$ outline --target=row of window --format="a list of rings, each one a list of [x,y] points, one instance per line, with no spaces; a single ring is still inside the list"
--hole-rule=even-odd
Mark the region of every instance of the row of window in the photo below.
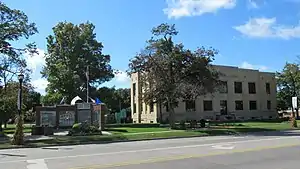
[[[154,110],[154,103],[152,103],[154,102],[150,103],[149,108],[150,106],[150,112],[153,112]],[[133,106],[133,113],[136,113],[136,103],[134,103]],[[140,106],[141,110],[139,111],[143,112],[143,107],[145,106],[142,105]],[[146,104],[145,108],[146,108],[145,112],[147,112],[147,110],[148,106]]]
[[[243,83],[241,82],[234,82],[234,93],[238,93],[239,94],[243,93]],[[248,82],[248,93],[251,94],[256,94],[256,83],[254,82]],[[222,83],[221,81],[220,93],[228,93],[228,86],[227,81],[223,81]],[[270,84],[271,83],[265,83],[265,90],[267,94],[270,94],[271,93]]]
[[[196,111],[196,105],[194,100],[188,100],[190,101],[185,101],[185,105],[186,111]],[[204,100],[203,103],[203,110],[206,111],[213,111],[213,101],[211,100]],[[236,100],[235,103],[235,110],[244,110],[244,101],[240,100]],[[251,101],[249,101],[249,110],[257,110],[257,101],[253,100]],[[227,111],[227,100],[220,100],[220,107],[225,111]],[[271,108],[271,101],[269,100],[267,100],[267,109],[270,110]],[[167,110],[168,112],[168,109]]]
[[[241,82],[234,82],[234,93],[240,94],[243,93],[243,83]],[[256,94],[256,83],[254,82],[248,82],[248,93],[251,94]],[[228,93],[228,86],[227,81],[222,81],[220,87],[219,92],[222,93]],[[269,94],[271,93],[270,84],[271,83],[265,83],[265,90],[267,94]],[[133,96],[137,95],[136,94],[136,83],[133,83]]]

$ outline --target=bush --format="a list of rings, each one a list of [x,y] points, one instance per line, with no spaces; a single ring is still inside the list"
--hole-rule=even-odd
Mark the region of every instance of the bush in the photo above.
[[[179,129],[184,130],[186,129],[186,126],[185,121],[180,121],[179,128]]]
[[[82,122],[84,123],[77,123],[73,125],[71,130],[69,131],[68,135],[86,135],[101,134],[101,130],[97,129],[99,128],[95,126],[92,126],[86,122]]]
[[[124,124],[109,124],[105,125],[105,127],[110,128],[126,127],[139,128],[151,128],[160,127],[160,124],[158,123],[126,123]]]

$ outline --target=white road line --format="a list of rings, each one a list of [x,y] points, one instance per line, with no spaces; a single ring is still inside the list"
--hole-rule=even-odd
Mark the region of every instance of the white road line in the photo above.
[[[216,146],[212,146],[212,148],[216,149],[220,149],[229,150],[236,148],[234,146],[226,145],[214,145]]]
[[[118,154],[137,153],[141,152],[158,151],[159,151],[175,149],[190,148],[202,147],[218,145],[223,144],[236,144],[245,143],[258,142],[265,141],[280,140],[296,138],[300,138],[300,136],[285,136],[283,137],[279,137],[262,139],[250,140],[235,141],[227,142],[214,143],[204,144],[193,145],[179,146],[169,147],[159,148],[149,149],[131,150],[127,151],[111,152],[105,153],[87,154],[78,155],[68,156],[62,156],[50,157],[42,158],[45,160],[52,160],[68,158],[88,157],[95,156],[115,155]],[[11,163],[22,162],[26,160],[13,160],[11,161],[0,161],[0,164],[5,163]],[[36,160],[38,159],[33,159]]]
[[[27,160],[28,166],[27,164],[27,169],[48,169],[47,164],[46,164],[44,159],[37,159],[35,160]]]

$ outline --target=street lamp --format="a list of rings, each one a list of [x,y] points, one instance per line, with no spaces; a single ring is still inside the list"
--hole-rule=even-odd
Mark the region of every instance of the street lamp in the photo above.
[[[22,145],[24,143],[23,128],[23,120],[21,115],[22,101],[22,85],[24,78],[24,76],[21,72],[18,76],[19,83],[18,98],[18,103],[17,101],[18,109],[18,115],[19,113],[17,120],[16,129],[13,137],[12,142],[14,145]]]
[[[21,114],[22,100],[22,85],[24,78],[24,76],[21,72],[18,76],[19,83],[19,87],[18,100],[18,111],[20,117]]]

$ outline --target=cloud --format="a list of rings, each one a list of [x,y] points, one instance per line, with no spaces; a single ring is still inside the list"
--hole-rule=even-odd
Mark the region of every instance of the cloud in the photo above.
[[[45,88],[47,87],[48,81],[45,79],[39,78],[41,77],[40,72],[42,68],[45,64],[45,60],[44,55],[45,57],[45,51],[42,49],[37,49],[38,53],[39,54],[33,54],[35,55],[31,56],[27,53],[26,52],[24,56],[27,63],[28,68],[32,70],[31,78],[32,77],[33,77],[33,81],[32,79],[31,83],[35,88],[35,90],[43,95],[45,94]]]
[[[168,18],[174,18],[176,19],[181,17],[194,16],[199,16],[206,13],[214,13],[218,11],[220,9],[231,9],[235,7],[236,5],[236,0],[166,0],[167,4],[167,8],[163,9],[163,11],[167,16],[168,14]]]
[[[256,1],[254,0],[248,0],[248,8],[253,9],[255,9],[259,8],[259,7]]]
[[[267,71],[269,68],[267,66],[259,65],[254,65],[247,62],[243,62],[239,67],[241,68],[248,69],[253,69],[261,71]]]
[[[48,81],[45,79],[40,78],[40,79],[33,80],[31,83],[35,88],[35,92],[36,91],[42,94],[43,95],[45,94],[45,90],[48,84]]]
[[[38,53],[39,54],[33,54],[35,55],[31,56],[27,53],[25,53],[25,57],[28,67],[28,68],[32,69],[33,73],[35,73],[35,72],[38,68],[42,68],[45,64],[45,51],[41,49],[37,49]]]
[[[122,71],[119,71],[115,73],[115,78],[117,82],[122,83],[126,83],[130,81],[130,77],[128,76],[126,72]]]
[[[271,18],[267,18],[261,17],[263,18],[252,18],[247,21],[244,25],[234,26],[233,28],[242,34],[249,37],[258,38],[275,38],[286,39],[286,40],[294,38],[299,38],[300,36],[300,25],[294,26],[282,25],[278,24],[275,17]]]

